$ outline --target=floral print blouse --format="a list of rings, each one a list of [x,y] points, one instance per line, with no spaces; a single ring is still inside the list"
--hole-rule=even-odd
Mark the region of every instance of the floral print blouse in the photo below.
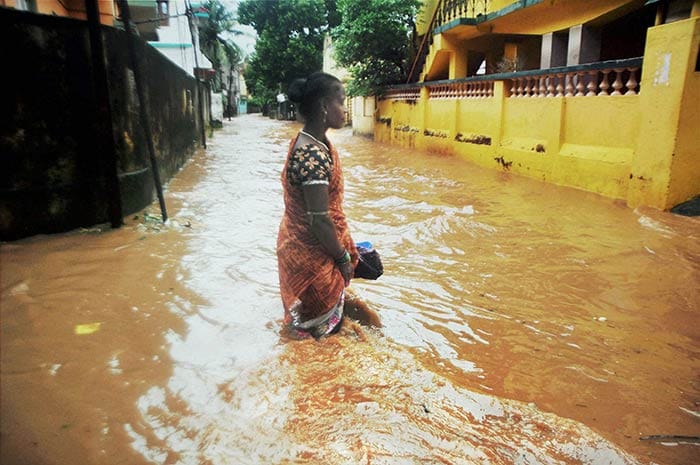
[[[314,184],[329,184],[331,174],[333,167],[333,162],[330,154],[314,144],[307,144],[295,149],[289,160],[289,165],[287,171],[287,176],[291,185],[298,186],[302,186]]]

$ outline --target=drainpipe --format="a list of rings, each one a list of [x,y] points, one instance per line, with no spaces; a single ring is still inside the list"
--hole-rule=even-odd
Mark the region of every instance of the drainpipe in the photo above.
[[[97,109],[96,136],[97,143],[104,149],[103,154],[104,175],[106,180],[108,199],[108,214],[112,228],[119,228],[123,223],[120,187],[117,166],[117,156],[113,133],[113,126],[109,94],[108,82],[103,39],[100,25],[98,0],[85,0],[86,11],[89,29],[90,45],[94,76]]]

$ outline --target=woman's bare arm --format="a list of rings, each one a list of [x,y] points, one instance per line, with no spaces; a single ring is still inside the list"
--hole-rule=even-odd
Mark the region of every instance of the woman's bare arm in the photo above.
[[[324,184],[311,184],[303,187],[303,194],[306,207],[310,230],[317,239],[325,252],[333,258],[336,262],[341,261],[345,255],[346,251],[344,247],[338,239],[335,227],[329,213],[328,190],[328,186]],[[338,266],[345,280],[346,286],[348,285],[353,274],[352,263],[340,263]]]

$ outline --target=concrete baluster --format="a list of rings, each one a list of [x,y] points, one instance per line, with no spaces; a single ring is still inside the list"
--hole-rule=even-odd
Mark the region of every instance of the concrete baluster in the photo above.
[[[565,95],[566,97],[570,97],[574,96],[573,89],[574,91],[573,78],[573,74],[567,73],[565,76],[565,91],[566,91]]]
[[[589,91],[585,94],[589,97],[597,95],[598,85],[598,70],[588,71],[588,83],[586,87]]]
[[[583,96],[585,95],[583,91],[585,87],[584,84],[584,77],[583,79],[584,74],[582,73],[575,73],[576,81],[576,92],[575,96]]]
[[[547,78],[547,97],[553,97],[556,95],[555,92],[555,83],[557,79],[556,75],[549,75]]]
[[[639,68],[627,68],[630,73],[629,78],[626,84],[627,90],[626,95],[637,95],[636,89],[638,85],[638,80],[637,82],[636,74]]]
[[[557,74],[556,75],[556,81],[555,92],[556,90],[555,96],[560,97],[564,96],[564,88],[563,81],[565,77],[565,74],[559,73]]]
[[[623,86],[622,79],[622,75],[623,69],[622,69],[616,68],[618,69],[614,69],[616,76],[615,81],[614,81],[612,86],[614,90],[611,95],[615,96],[616,95],[623,95],[621,91],[620,90]]]
[[[602,72],[603,76],[599,88],[600,86],[600,91],[598,95],[603,96],[608,96],[609,94],[608,90],[610,86],[608,78],[610,71],[609,69],[604,69],[606,70],[602,70]]]

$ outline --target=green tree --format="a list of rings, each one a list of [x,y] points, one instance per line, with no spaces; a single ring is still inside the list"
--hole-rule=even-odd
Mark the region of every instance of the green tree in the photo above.
[[[341,19],[340,25],[332,31],[337,63],[349,69],[353,80],[348,85],[348,94],[353,95],[378,95],[384,86],[405,81],[409,66],[408,59],[410,48],[410,33],[413,29],[413,21],[420,3],[416,0],[338,0],[337,4]]]
[[[329,27],[329,21],[337,21],[334,0],[243,0],[238,7],[238,22],[252,26],[258,34],[254,52],[251,57],[245,72],[246,85],[257,101],[266,104],[274,102],[277,93],[286,91],[290,83],[296,78],[302,77],[322,68],[323,44],[323,36]]]

